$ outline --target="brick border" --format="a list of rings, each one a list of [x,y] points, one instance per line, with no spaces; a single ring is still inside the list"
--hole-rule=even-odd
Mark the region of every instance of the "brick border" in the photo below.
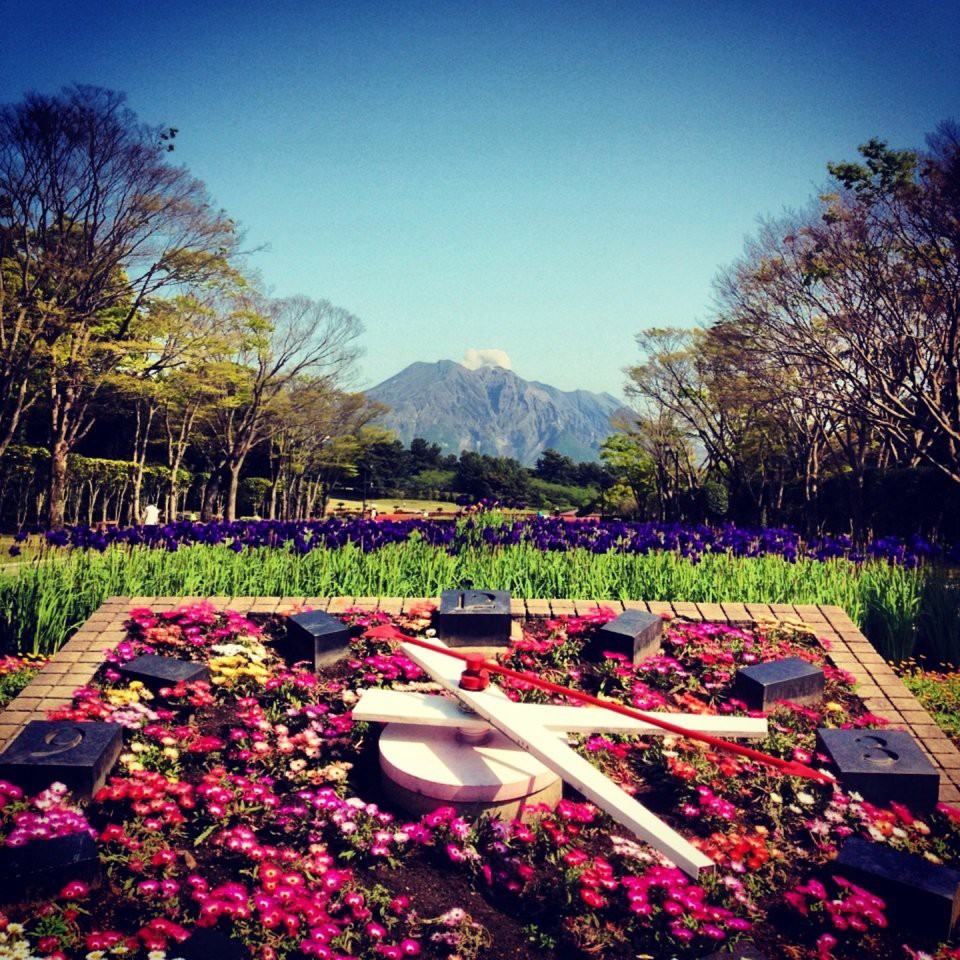
[[[800,622],[830,642],[829,661],[856,677],[856,691],[869,711],[912,733],[941,774],[940,801],[952,803],[960,802],[960,752],[840,607],[817,605],[568,600],[513,598],[510,611],[516,620],[540,616],[581,615],[603,606],[616,610],[635,609],[696,621],[724,622],[734,625],[750,625],[759,621]],[[243,614],[284,613],[305,605],[337,614],[354,605],[399,614],[425,602],[439,603],[437,598],[336,597],[332,598],[220,597],[138,597],[111,597],[101,605],[24,690],[0,714],[0,750],[7,745],[30,719],[45,719],[48,711],[71,702],[73,690],[88,683],[102,662],[104,650],[126,637],[123,625],[131,608],[147,606],[155,610],[169,610],[184,604],[205,600],[220,609],[232,608]]]

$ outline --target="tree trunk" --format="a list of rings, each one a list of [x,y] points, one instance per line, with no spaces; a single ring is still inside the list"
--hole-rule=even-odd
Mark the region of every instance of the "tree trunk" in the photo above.
[[[226,510],[226,520],[233,522],[236,518],[236,507],[241,468],[243,463],[242,458],[238,461],[232,462],[228,465],[229,477]]]
[[[136,412],[136,423],[133,454],[133,486],[130,523],[142,523],[141,495],[145,469],[147,449],[153,418],[157,410],[157,405],[150,403],[143,404],[139,402],[135,403]]]
[[[49,482],[48,523],[49,528],[53,530],[59,529],[64,526],[67,481],[67,468],[68,445],[64,439],[58,438],[52,445],[51,452]]]
[[[212,471],[202,495],[201,520],[204,522],[209,522],[213,520],[215,516],[215,506],[219,497],[220,491],[220,475],[221,467],[218,466]]]

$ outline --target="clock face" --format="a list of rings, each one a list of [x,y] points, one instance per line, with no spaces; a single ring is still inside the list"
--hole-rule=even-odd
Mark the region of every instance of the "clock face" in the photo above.
[[[455,698],[377,689],[366,691],[352,712],[355,720],[388,722],[381,741],[381,765],[385,775],[403,790],[443,802],[463,803],[490,802],[507,799],[520,803],[562,779],[693,877],[714,870],[714,863],[688,841],[625,792],[571,748],[562,736],[569,732],[626,732],[656,734],[666,732],[642,720],[584,707],[513,703],[495,685],[482,690],[461,689],[462,657],[444,651],[441,644],[433,643],[434,650],[403,642],[401,650]],[[671,714],[669,719],[693,733],[748,737],[766,737],[766,719]]]

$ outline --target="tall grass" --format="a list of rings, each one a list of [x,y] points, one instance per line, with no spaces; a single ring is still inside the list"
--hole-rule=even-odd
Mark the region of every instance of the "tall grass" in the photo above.
[[[225,546],[196,546],[174,552],[138,547],[112,546],[104,552],[81,551],[22,567],[18,574],[0,578],[0,649],[25,653],[53,653],[108,595],[436,597],[444,589],[465,585],[510,590],[514,596],[528,598],[644,599],[674,601],[834,604],[846,610],[888,658],[899,659],[911,654],[915,638],[949,622],[950,601],[927,585],[927,574],[877,561],[859,565],[843,559],[787,561],[779,557],[737,558],[728,554],[706,554],[695,562],[668,551],[639,555],[597,554],[581,549],[545,552],[529,545],[489,548],[470,546],[453,555],[415,539],[366,553],[351,544],[336,550],[314,550],[304,554],[273,548],[248,548],[239,553]],[[937,657],[950,661],[960,650],[956,627]]]

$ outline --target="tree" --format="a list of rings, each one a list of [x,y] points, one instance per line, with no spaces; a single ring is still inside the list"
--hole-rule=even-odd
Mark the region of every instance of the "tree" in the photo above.
[[[549,448],[544,450],[536,462],[534,470],[535,476],[548,483],[565,485],[569,486],[576,485],[578,481],[577,466],[573,459]]]
[[[203,184],[166,160],[176,130],[146,126],[125,106],[123,94],[88,86],[74,86],[53,97],[31,93],[21,102],[0,109],[0,454],[9,443],[37,384],[45,384],[50,401],[50,453],[49,524],[62,526],[69,452],[90,427],[90,402],[123,357],[130,341],[143,334],[136,325],[148,300],[166,290],[198,284],[223,271],[238,242],[233,224],[223,213],[214,210]]]
[[[311,378],[315,387],[321,385],[333,390],[358,355],[355,341],[363,328],[358,318],[331,303],[302,297],[269,300],[251,291],[237,303],[236,317],[244,332],[228,354],[215,359],[208,367],[208,373],[221,391],[216,403],[208,410],[207,423],[211,438],[212,476],[205,493],[202,517],[209,520],[224,480],[227,487],[226,517],[233,520],[236,514],[236,498],[241,469],[251,450],[281,429],[283,420],[275,415],[283,403],[285,391],[305,378]]]
[[[442,450],[439,444],[431,443],[420,437],[415,437],[410,441],[409,452],[412,473],[416,474],[426,470],[434,470],[441,469]]]
[[[665,503],[676,499],[677,490],[668,484],[680,471],[691,473],[689,456],[685,449],[694,438],[704,453],[703,471],[725,474],[731,487],[752,503],[754,519],[759,519],[764,507],[766,488],[753,470],[758,445],[756,438],[758,405],[748,380],[731,374],[704,330],[699,329],[653,328],[638,334],[637,341],[643,355],[641,364],[628,368],[627,395],[637,402],[639,433],[649,438],[652,458],[659,466],[658,489],[663,512]]]
[[[271,487],[268,500],[269,517],[275,519],[279,507],[282,516],[304,518],[324,514],[332,483],[356,474],[356,462],[367,443],[360,438],[369,422],[386,409],[382,404],[368,400],[364,394],[333,391],[321,380],[304,380],[291,385],[275,414],[280,426],[270,438]]]
[[[613,482],[610,486],[622,486],[628,489],[636,504],[636,508],[643,516],[649,498],[657,493],[654,463],[643,446],[637,433],[630,431],[627,424],[622,424],[622,431],[611,435],[605,439],[601,445],[601,457],[606,465]]]
[[[834,433],[855,473],[862,477],[866,458],[908,464],[926,462],[960,485],[960,133],[954,125],[944,125],[930,140],[927,155],[893,149],[876,139],[860,148],[862,162],[829,165],[835,181],[807,216],[768,225],[724,285],[722,308],[727,321],[749,331],[753,352],[776,356],[783,366],[809,373],[819,406],[830,411],[840,429]]]
[[[463,450],[457,465],[454,483],[457,491],[470,495],[479,500],[487,498],[519,502],[525,502],[529,496],[529,472],[512,458],[495,457]]]
[[[384,430],[380,438],[366,443],[356,465],[358,471],[371,495],[384,496],[397,496],[406,486],[413,474],[413,463],[411,455],[399,440],[391,432]]]

